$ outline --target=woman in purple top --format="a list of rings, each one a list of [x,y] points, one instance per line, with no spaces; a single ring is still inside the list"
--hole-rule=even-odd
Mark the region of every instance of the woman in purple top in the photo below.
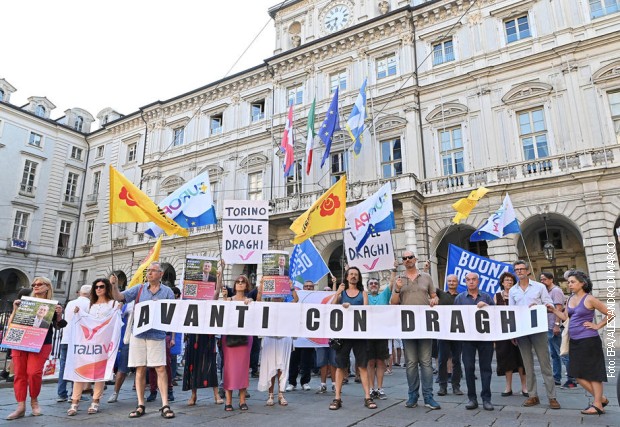
[[[575,269],[568,276],[568,286],[573,295],[569,298],[563,311],[559,311],[551,303],[546,306],[563,321],[570,317],[569,328],[569,356],[570,362],[568,375],[577,379],[578,383],[594,397],[594,402],[580,412],[585,415],[600,415],[605,413],[603,409],[610,402],[603,394],[603,382],[607,381],[605,366],[605,359],[602,347],[602,342],[598,332],[605,325],[615,316],[609,312],[605,304],[590,294],[592,290],[592,282],[586,274]],[[606,316],[602,321],[594,324],[594,310],[598,310]]]

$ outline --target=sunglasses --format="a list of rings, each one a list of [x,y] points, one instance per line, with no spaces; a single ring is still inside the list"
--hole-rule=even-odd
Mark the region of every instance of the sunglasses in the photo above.
[[[104,285],[97,285],[96,284],[95,289],[105,289],[106,286]]]
[[[33,283],[31,287],[33,288],[41,286],[46,286],[46,284],[44,283]]]
[[[415,255],[410,255],[412,256],[403,256],[402,259],[403,261],[408,260],[414,259],[416,258]]]
[[[369,285],[379,285],[379,283],[377,282],[369,282]]]
[[[240,283],[244,283],[242,284],[248,283],[244,280],[237,280],[236,279],[235,284]]]

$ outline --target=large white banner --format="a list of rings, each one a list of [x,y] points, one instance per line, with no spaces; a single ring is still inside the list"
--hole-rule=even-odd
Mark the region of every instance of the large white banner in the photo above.
[[[106,381],[113,379],[113,369],[119,345],[122,323],[120,310],[114,309],[104,318],[98,319],[80,311],[73,318],[66,333],[70,333],[64,376],[65,380],[84,382]]]
[[[139,334],[153,328],[161,330],[188,333],[263,336],[282,336],[316,338],[423,338],[478,341],[497,341],[547,331],[547,316],[545,306],[527,307],[488,306],[479,309],[474,306],[351,306],[345,309],[342,305],[330,304],[280,303],[251,302],[247,305],[241,302],[159,300],[137,304],[134,320],[134,334]]]
[[[223,218],[222,257],[227,264],[261,264],[261,253],[268,248],[268,201],[248,200],[225,200],[223,208]]]
[[[384,231],[380,233],[370,235],[363,246],[358,250],[356,249],[357,245],[352,233],[349,229],[345,229],[343,233],[347,259],[349,267],[358,267],[362,273],[375,272],[394,268],[394,258],[393,245],[390,231]]]

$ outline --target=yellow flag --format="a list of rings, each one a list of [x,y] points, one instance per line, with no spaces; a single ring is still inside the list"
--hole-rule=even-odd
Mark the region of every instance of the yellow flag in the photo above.
[[[298,244],[315,235],[327,231],[343,229],[345,225],[346,195],[346,176],[342,176],[339,180],[323,194],[320,198],[316,200],[310,208],[294,221],[290,228],[295,233],[295,237],[292,241],[293,244]]]
[[[159,261],[159,256],[163,235],[160,235],[155,245],[151,249],[133,276],[126,289],[130,288],[137,284],[144,283],[145,279],[145,271],[150,264],[150,263]]]
[[[462,198],[453,204],[452,208],[456,210],[457,212],[452,221],[457,224],[459,224],[461,220],[466,219],[477,204],[477,203],[489,190],[484,187],[479,187],[478,189],[471,191],[467,198]]]
[[[110,202],[109,223],[139,222],[152,222],[165,231],[167,235],[178,234],[182,236],[188,236],[189,232],[174,221],[166,216],[164,212],[145,194],[118,171],[110,165]]]

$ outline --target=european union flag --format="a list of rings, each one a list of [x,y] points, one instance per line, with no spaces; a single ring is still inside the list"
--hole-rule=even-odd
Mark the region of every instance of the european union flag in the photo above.
[[[329,158],[333,136],[333,135],[336,130],[340,130],[339,122],[338,103],[338,88],[336,88],[333,98],[331,102],[324,121],[319,131],[319,135],[326,147],[321,163],[322,168],[327,158]]]

